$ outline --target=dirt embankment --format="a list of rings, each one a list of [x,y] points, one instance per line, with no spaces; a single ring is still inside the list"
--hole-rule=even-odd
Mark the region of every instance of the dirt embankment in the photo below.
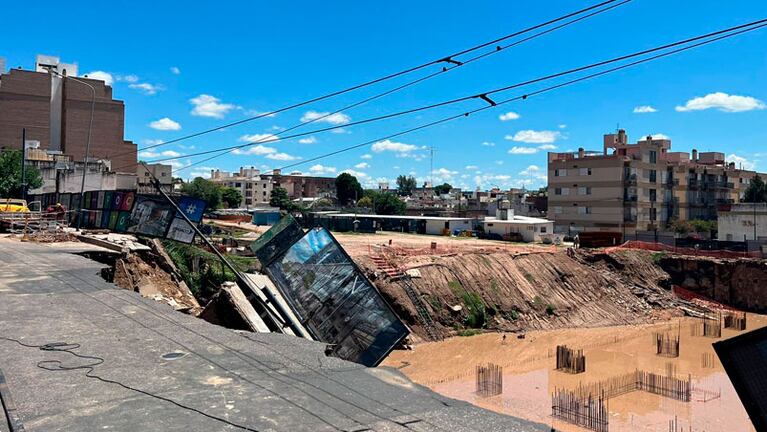
[[[672,293],[662,285],[668,277],[653,261],[652,254],[644,251],[628,251],[611,254],[579,251],[574,258],[561,251],[557,252],[523,253],[493,252],[463,253],[429,257],[387,256],[387,261],[403,269],[417,269],[420,276],[409,279],[421,302],[421,312],[408,294],[401,281],[386,277],[377,278],[376,284],[397,310],[401,317],[421,336],[427,336],[423,317],[425,308],[438,332],[445,336],[450,330],[476,326],[507,331],[569,327],[588,327],[649,322],[659,316],[668,317],[676,302]],[[372,273],[377,266],[366,258],[357,260]]]
[[[673,255],[663,257],[658,260],[660,266],[670,277],[671,283],[724,304],[755,313],[767,313],[767,262],[763,260],[751,259],[716,259]]]

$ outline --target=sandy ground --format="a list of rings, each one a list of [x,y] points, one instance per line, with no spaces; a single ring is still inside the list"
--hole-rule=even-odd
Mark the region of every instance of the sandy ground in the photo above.
[[[692,402],[685,403],[642,392],[635,392],[616,397],[609,401],[610,431],[668,431],[668,422],[676,416],[686,432],[691,425],[693,431],[754,431],[745,411],[715,354],[714,367],[703,367],[702,355],[714,353],[711,343],[720,339],[692,336],[691,327],[696,320],[688,317],[662,323],[632,326],[528,332],[523,340],[509,334],[504,345],[501,334],[494,333],[417,345],[413,351],[395,351],[383,364],[397,368],[416,382],[427,386],[444,395],[467,401],[492,410],[552,425],[561,431],[580,431],[585,430],[551,418],[551,394],[555,388],[573,389],[580,383],[587,384],[640,369],[664,374],[669,362],[675,367],[678,376],[691,376],[694,388]],[[475,394],[474,366],[490,362],[503,366],[503,395],[482,399]],[[559,343],[585,351],[587,367],[586,373],[575,375],[555,371],[554,350]],[[654,352],[653,332],[678,332],[681,337],[679,358],[658,357]],[[767,316],[748,314],[748,330],[767,325]],[[721,392],[720,398],[703,402],[704,392]],[[723,339],[740,333],[726,328],[722,333]]]

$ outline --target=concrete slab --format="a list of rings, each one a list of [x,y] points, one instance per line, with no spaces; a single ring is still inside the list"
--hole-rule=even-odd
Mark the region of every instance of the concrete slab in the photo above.
[[[121,431],[154,430],[188,432],[243,430],[274,431],[547,431],[545,426],[493,413],[436,394],[413,383],[393,368],[367,368],[324,355],[324,344],[284,335],[235,332],[181,313],[105,282],[99,275],[102,264],[46,246],[0,239],[0,318],[0,362],[26,431]],[[53,342],[80,343],[75,353],[100,357],[105,360],[90,373],[110,382],[86,377],[86,370],[46,371],[36,366],[40,361],[59,360],[67,367],[91,362],[68,354],[25,347],[1,338],[13,338],[27,344],[40,345]],[[184,354],[173,361],[162,356],[170,352]]]

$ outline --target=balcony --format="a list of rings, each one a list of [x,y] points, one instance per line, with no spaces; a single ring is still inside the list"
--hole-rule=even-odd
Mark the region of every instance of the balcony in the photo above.
[[[637,184],[637,176],[636,174],[632,174],[625,177],[624,178],[624,183],[625,185],[629,185],[636,186]]]

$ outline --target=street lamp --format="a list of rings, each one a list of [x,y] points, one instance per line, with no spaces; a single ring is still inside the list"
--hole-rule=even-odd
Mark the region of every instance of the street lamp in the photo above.
[[[82,224],[84,201],[84,191],[87,172],[87,168],[91,138],[93,120],[95,108],[95,104],[96,92],[94,87],[90,84],[82,80],[76,78],[61,74],[57,71],[49,67],[48,70],[64,79],[68,79],[86,86],[91,90],[92,97],[91,100],[91,107],[85,151],[83,162],[83,174],[81,183],[80,200],[80,206],[77,221],[77,229],[80,230]]]

